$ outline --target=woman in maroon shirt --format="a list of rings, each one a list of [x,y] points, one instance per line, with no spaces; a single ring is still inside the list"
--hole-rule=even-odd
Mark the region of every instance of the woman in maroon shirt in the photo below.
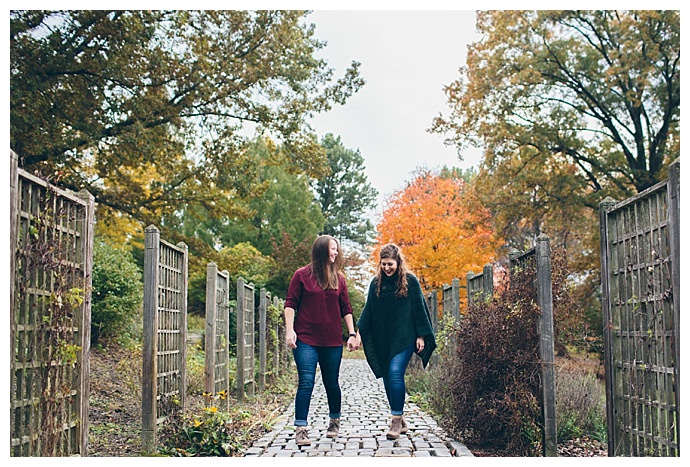
[[[336,239],[328,235],[323,235],[316,238],[312,247],[311,262],[294,273],[289,286],[284,311],[286,326],[286,343],[292,350],[298,372],[299,382],[295,400],[295,409],[296,443],[300,446],[311,444],[308,437],[307,420],[315,379],[317,362],[320,368],[329,406],[329,424],[326,435],[331,438],[337,437],[340,425],[341,393],[338,379],[342,355],[342,320],[345,321],[349,334],[347,345],[349,350],[354,350],[356,341],[355,337],[353,317],[344,275],[339,271],[343,261],[343,256]]]

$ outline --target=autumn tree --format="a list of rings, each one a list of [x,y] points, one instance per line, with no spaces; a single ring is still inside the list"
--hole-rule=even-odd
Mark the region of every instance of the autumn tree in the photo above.
[[[479,272],[488,263],[496,259],[502,241],[493,232],[489,211],[478,206],[472,202],[464,180],[452,175],[458,172],[444,171],[442,176],[427,169],[418,169],[413,178],[401,191],[395,193],[388,199],[381,219],[377,226],[378,234],[373,257],[377,257],[377,253],[381,246],[390,242],[396,243],[402,248],[412,270],[420,280],[424,290],[428,291],[439,288],[457,278],[463,283],[468,272]]]
[[[366,215],[368,210],[375,206],[378,193],[376,189],[371,186],[364,171],[364,159],[358,150],[347,149],[343,144],[340,138],[329,133],[322,137],[321,144],[325,150],[328,161],[329,170],[323,175],[312,180],[312,185],[326,220],[323,233],[331,235],[337,238],[342,242],[348,240],[359,245],[368,245],[374,234],[374,226]]]
[[[579,253],[580,271],[598,268],[596,217],[599,202],[608,195],[621,200],[643,190],[664,179],[668,165],[680,156],[680,11],[546,11],[478,11],[477,29],[482,39],[468,47],[468,57],[458,79],[446,88],[451,114],[435,119],[432,130],[447,135],[447,142],[462,149],[470,145],[484,148],[484,160],[476,183],[485,205],[492,209],[502,235],[515,247],[530,245],[538,234],[544,232],[574,253]]]
[[[88,189],[96,198],[99,223],[111,218],[121,227],[133,228],[125,222],[133,219],[141,232],[148,224],[159,224],[165,237],[174,241],[185,240],[192,248],[210,247],[206,242],[168,230],[181,210],[220,219],[247,214],[246,203],[262,189],[246,138],[259,132],[281,144],[293,171],[318,177],[327,167],[326,155],[306,120],[315,113],[328,111],[334,103],[342,104],[363,85],[356,62],[337,80],[325,61],[314,56],[326,43],[316,39],[304,11],[190,10],[80,10],[58,11],[18,10],[10,12],[10,147],[20,155],[22,167],[71,190]]]

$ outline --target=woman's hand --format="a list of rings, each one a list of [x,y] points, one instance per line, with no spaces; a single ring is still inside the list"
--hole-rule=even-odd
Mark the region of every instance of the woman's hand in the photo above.
[[[417,337],[416,341],[416,345],[417,353],[419,353],[423,351],[424,350],[425,342],[423,337]]]
[[[288,348],[296,348],[297,346],[296,344],[297,336],[294,330],[286,330],[286,343]]]
[[[349,351],[353,351],[358,350],[361,345],[361,337],[358,331],[355,336],[349,337],[347,343],[347,348]]]
[[[351,352],[357,350],[357,337],[355,336],[350,336],[347,341],[347,350]]]

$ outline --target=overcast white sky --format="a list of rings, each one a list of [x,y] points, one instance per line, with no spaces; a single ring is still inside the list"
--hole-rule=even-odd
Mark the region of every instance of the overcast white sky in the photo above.
[[[442,135],[427,132],[434,117],[441,113],[447,115],[449,110],[443,88],[459,76],[458,68],[465,64],[467,45],[475,40],[475,12],[471,10],[422,11],[402,10],[316,10],[306,18],[316,25],[316,36],[329,42],[320,54],[336,71],[336,76],[341,76],[352,60],[361,61],[360,73],[367,83],[347,103],[317,117],[312,123],[319,135],[330,133],[338,135],[346,148],[360,151],[365,161],[366,173],[370,182],[379,192],[379,211],[385,197],[402,188],[417,167],[437,168],[445,165],[465,168],[478,165],[480,150],[470,151],[464,155],[464,162],[460,161],[455,148],[444,145]]]

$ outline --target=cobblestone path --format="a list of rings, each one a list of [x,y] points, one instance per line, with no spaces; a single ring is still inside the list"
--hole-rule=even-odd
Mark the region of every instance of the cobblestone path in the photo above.
[[[364,359],[343,359],[340,374],[340,382],[342,393],[341,426],[339,436],[334,439],[327,438],[328,409],[324,388],[318,371],[309,414],[311,446],[297,446],[294,439],[294,400],[276,423],[273,430],[253,444],[246,453],[246,457],[304,457],[327,456],[407,457],[472,457],[471,452],[462,444],[448,437],[430,416],[424,413],[416,404],[406,401],[405,408],[405,418],[410,430],[395,440],[385,439],[390,425],[390,415],[382,380],[375,378]]]

